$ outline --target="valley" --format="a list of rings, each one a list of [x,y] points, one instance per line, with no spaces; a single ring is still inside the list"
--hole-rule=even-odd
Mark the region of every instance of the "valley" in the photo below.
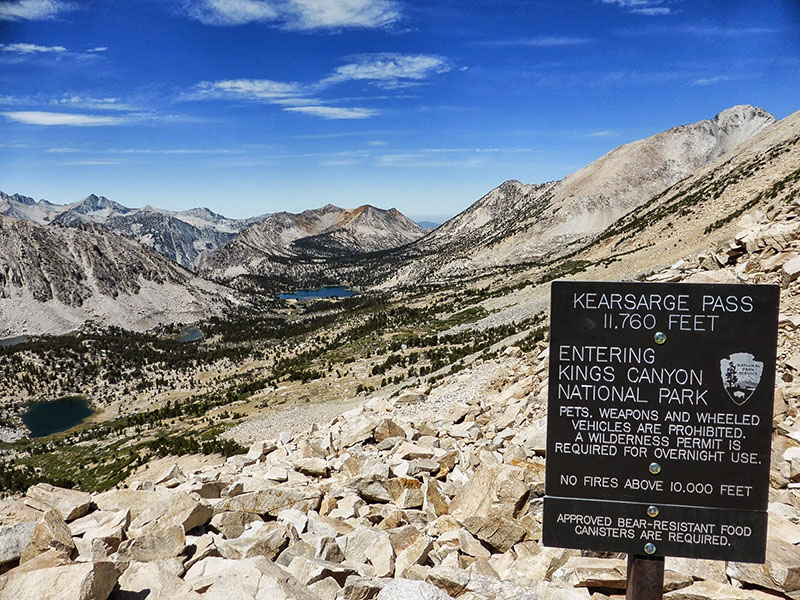
[[[87,436],[97,440],[98,454],[103,454],[121,439],[141,438],[142,432],[127,422],[149,423],[147,437],[200,435],[211,438],[245,419],[306,403],[321,405],[343,399],[365,398],[374,393],[397,395],[409,389],[428,388],[473,360],[498,356],[504,340],[524,333],[526,345],[544,338],[541,315],[516,323],[476,330],[453,331],[486,315],[480,303],[488,297],[489,289],[462,287],[392,295],[366,294],[338,300],[321,299],[300,304],[289,301],[280,317],[255,317],[245,314],[231,320],[216,319],[199,323],[205,339],[187,343],[176,340],[176,328],[165,328],[156,333],[135,334],[116,329],[29,340],[0,352],[0,368],[15,376],[3,378],[0,390],[4,427],[18,427],[23,403],[77,394],[90,398],[97,412],[78,431],[59,435],[64,441],[50,450],[59,453]],[[7,448],[8,457],[29,451],[29,441]],[[112,469],[113,478],[101,484],[112,485],[126,474]],[[65,476],[50,471],[52,480]],[[89,476],[80,469],[69,474]],[[253,434],[239,440],[250,443]]]

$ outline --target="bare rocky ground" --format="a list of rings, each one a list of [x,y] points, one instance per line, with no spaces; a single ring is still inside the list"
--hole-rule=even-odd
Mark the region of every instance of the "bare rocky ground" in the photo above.
[[[423,418],[435,420],[436,415],[448,412],[454,403],[468,403],[481,396],[491,396],[508,381],[511,374],[517,372],[519,359],[511,361],[507,356],[503,361],[478,361],[469,370],[449,378],[436,387],[428,390],[424,401],[395,406],[396,417],[418,420]],[[223,436],[244,444],[249,444],[262,439],[276,437],[282,432],[299,433],[313,424],[323,426],[342,413],[361,407],[365,402],[364,398],[351,398],[322,402],[306,403],[294,402],[292,406],[273,410],[268,413],[247,420],[230,428]]]
[[[82,599],[403,600],[619,600],[624,597],[625,563],[621,556],[603,557],[541,546],[541,515],[544,490],[547,347],[543,342],[531,353],[511,347],[498,359],[474,362],[435,387],[388,398],[374,397],[352,408],[335,404],[333,414],[291,413],[244,454],[226,460],[197,457],[170,458],[152,464],[119,488],[96,495],[38,484],[20,498],[2,501],[0,514],[0,600]],[[743,217],[740,230],[726,245],[690,255],[649,277],[653,281],[776,283],[782,290],[771,471],[767,559],[764,565],[667,558],[664,597],[669,600],[735,600],[800,599],[800,202],[793,200],[779,210]]]

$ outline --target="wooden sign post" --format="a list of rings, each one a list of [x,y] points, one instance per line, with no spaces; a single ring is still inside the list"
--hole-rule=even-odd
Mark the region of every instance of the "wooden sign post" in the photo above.
[[[661,600],[663,596],[664,576],[664,557],[652,558],[629,554],[627,562],[627,577],[626,600]]]
[[[583,282],[556,282],[552,283],[547,446],[546,495],[544,503],[543,543],[548,546],[628,553],[628,600],[661,599],[665,555],[759,563],[765,559],[779,291],[778,286]]]

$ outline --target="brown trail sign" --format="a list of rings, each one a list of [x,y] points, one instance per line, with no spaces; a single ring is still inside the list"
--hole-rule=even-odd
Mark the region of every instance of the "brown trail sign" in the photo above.
[[[677,556],[762,563],[765,557],[779,290],[776,286],[747,285],[578,282],[552,283],[546,483],[543,543],[550,546],[629,553],[629,591],[646,586],[645,578],[663,577],[663,556]],[[645,579],[631,581],[637,572]]]

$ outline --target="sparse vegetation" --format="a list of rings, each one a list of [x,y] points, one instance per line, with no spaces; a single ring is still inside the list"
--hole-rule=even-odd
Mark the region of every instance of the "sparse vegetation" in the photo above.
[[[541,284],[570,275],[576,274],[585,270],[592,262],[584,260],[572,260],[568,259],[558,263],[549,269],[537,280],[537,284]]]
[[[741,206],[724,217],[712,223],[705,228],[704,233],[709,233],[724,226],[759,204],[764,198],[771,199],[775,199],[780,193],[800,180],[800,170],[799,168],[782,179],[777,181],[764,193],[760,193],[756,196]],[[797,188],[793,188],[785,197],[785,201],[791,201],[797,196],[798,192]]]
[[[0,456],[5,457],[0,482],[6,492],[21,491],[38,480],[85,490],[109,489],[153,457],[189,453],[218,453],[229,456],[246,449],[221,435],[246,414],[235,407],[248,402],[258,409],[286,399],[275,395],[279,389],[305,390],[304,385],[350,381],[353,395],[369,393],[382,388],[435,380],[464,368],[466,356],[492,357],[491,349],[504,339],[536,326],[537,319],[480,329],[462,327],[489,316],[481,301],[531,284],[527,281],[497,287],[459,285],[396,291],[393,295],[363,294],[349,298],[285,305],[284,314],[261,315],[244,312],[224,320],[215,318],[198,325],[205,337],[198,343],[180,343],[175,339],[183,327],[178,324],[144,335],[115,328],[88,330],[71,335],[38,338],[0,350],[0,394],[5,397],[3,414],[10,425],[18,421],[19,397],[35,400],[70,393],[84,393],[100,409],[101,421],[48,437],[0,445]],[[111,402],[127,407],[118,417],[101,411]],[[147,409],[141,399],[165,398]],[[533,332],[525,340],[534,345],[541,334]],[[243,369],[233,369],[233,365],[250,365]]]

